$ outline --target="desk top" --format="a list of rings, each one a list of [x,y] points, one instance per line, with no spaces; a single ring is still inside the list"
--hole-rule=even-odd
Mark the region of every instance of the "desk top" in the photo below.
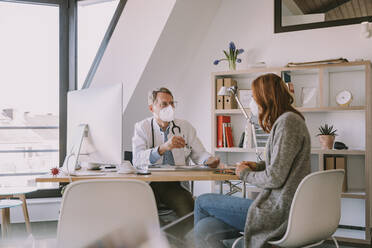
[[[132,179],[144,181],[162,182],[171,181],[213,181],[236,180],[240,179],[235,175],[221,174],[217,174],[212,171],[164,171],[162,172],[154,172],[150,175],[123,174],[119,174],[115,172],[106,172],[105,175],[99,176],[71,176],[72,181],[84,180],[93,179]],[[36,182],[53,182],[68,183],[70,179],[65,175],[51,176],[53,175],[44,175],[36,178]]]

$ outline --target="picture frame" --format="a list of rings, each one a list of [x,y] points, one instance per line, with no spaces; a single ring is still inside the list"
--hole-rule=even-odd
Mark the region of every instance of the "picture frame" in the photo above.
[[[249,108],[250,103],[252,99],[252,95],[253,93],[251,89],[239,89],[238,92],[238,97],[244,109],[245,108]]]

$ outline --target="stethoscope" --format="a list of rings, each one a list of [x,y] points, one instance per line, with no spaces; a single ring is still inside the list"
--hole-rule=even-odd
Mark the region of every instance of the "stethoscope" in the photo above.
[[[181,134],[181,129],[180,127],[176,125],[174,121],[172,121],[172,126],[171,130],[173,134],[174,135],[175,135],[175,131],[173,130],[178,129],[178,133]],[[152,139],[152,144],[151,148],[152,148],[156,147],[153,145],[155,144],[154,139],[154,134],[153,119],[151,119],[151,123]]]

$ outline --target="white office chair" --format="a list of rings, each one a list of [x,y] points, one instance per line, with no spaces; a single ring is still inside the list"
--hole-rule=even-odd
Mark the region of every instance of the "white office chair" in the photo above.
[[[336,169],[338,170],[331,170],[315,172],[307,176],[302,180],[297,189],[292,202],[289,217],[287,229],[285,234],[280,240],[267,242],[275,246],[284,247],[310,247],[317,246],[323,243],[328,238],[331,236],[337,248],[339,247],[336,239],[332,236],[336,230],[340,221],[341,211],[341,192],[344,175],[344,170]],[[234,248],[238,241],[237,239],[232,246]]]
[[[123,231],[123,236],[128,237],[134,240],[146,239],[149,228],[156,229],[154,233],[160,233],[160,229],[156,205],[153,193],[149,185],[143,182],[134,180],[85,180],[83,181],[75,182],[68,185],[64,193],[62,202],[57,234],[57,239],[58,247],[83,247],[120,229]]]

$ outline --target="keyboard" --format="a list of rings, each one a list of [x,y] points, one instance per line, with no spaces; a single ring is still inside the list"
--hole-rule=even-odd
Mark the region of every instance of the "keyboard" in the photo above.
[[[94,171],[89,171],[83,170],[85,171],[75,171],[70,173],[71,176],[101,176],[106,175],[106,173]]]
[[[154,166],[149,166],[149,170],[152,171],[212,171],[216,169],[212,168],[202,165],[200,165],[182,166],[176,165],[177,166],[167,165],[152,165]]]

